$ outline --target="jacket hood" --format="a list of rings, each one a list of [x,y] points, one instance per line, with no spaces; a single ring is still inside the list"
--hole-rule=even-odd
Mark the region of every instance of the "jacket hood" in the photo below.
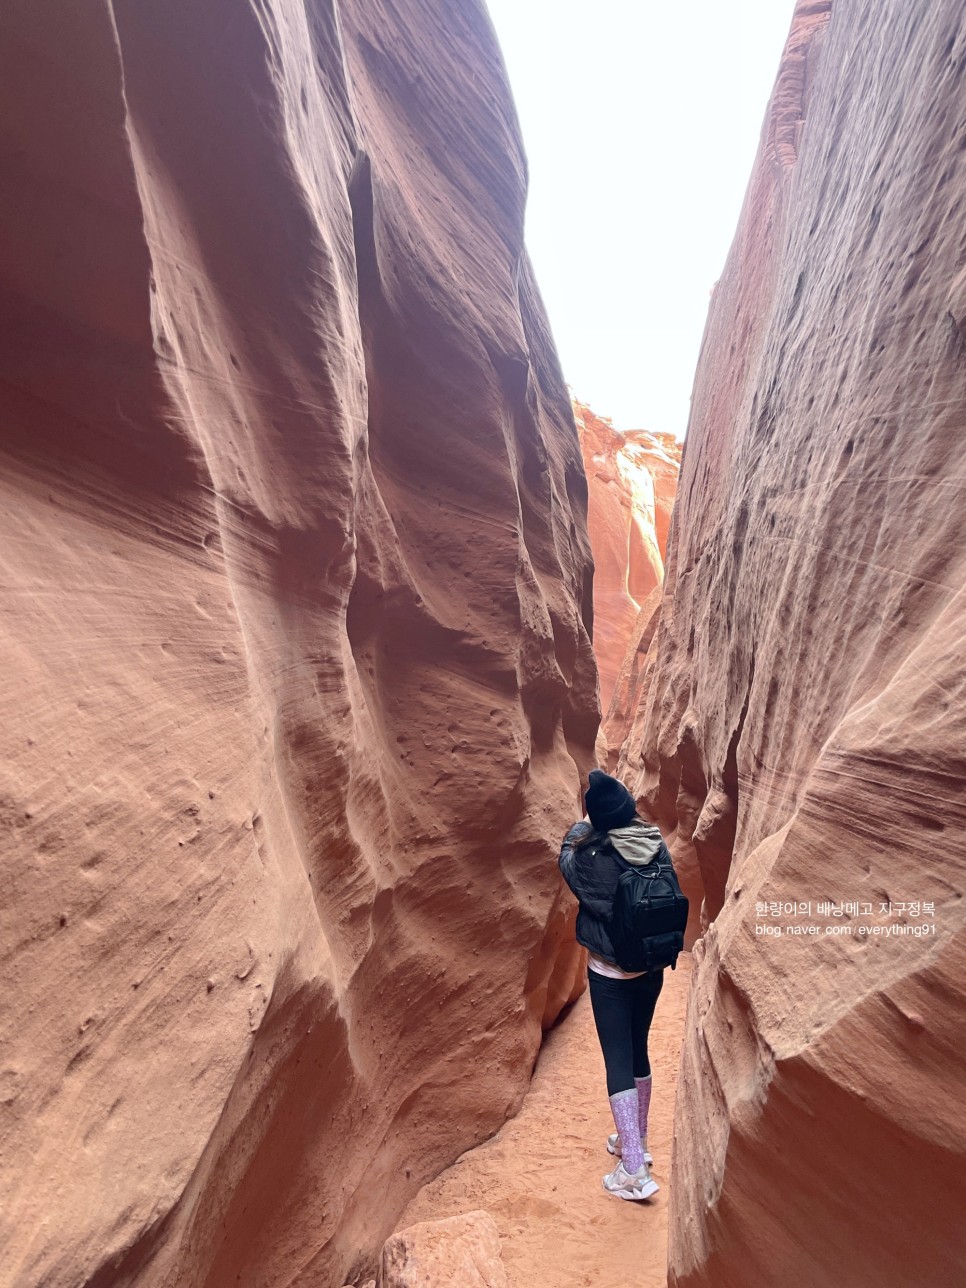
[[[647,865],[654,859],[663,841],[659,828],[640,819],[636,819],[628,825],[609,830],[608,837],[622,857],[631,864],[641,866]]]

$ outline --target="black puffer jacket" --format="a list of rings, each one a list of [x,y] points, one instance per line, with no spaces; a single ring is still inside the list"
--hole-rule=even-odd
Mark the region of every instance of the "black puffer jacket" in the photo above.
[[[585,848],[575,850],[575,842],[593,830],[589,823],[582,821],[571,826],[564,839],[558,861],[562,875],[579,902],[576,930],[576,941],[598,956],[615,963],[615,952],[608,930],[618,879],[632,866],[621,857],[605,834]],[[667,853],[664,843],[660,842],[659,856],[663,861]]]

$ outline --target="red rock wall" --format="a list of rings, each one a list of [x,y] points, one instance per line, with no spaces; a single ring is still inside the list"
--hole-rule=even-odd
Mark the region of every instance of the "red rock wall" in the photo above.
[[[542,1029],[579,985],[577,951],[554,859],[597,733],[585,482],[568,398],[522,242],[525,164],[502,63],[482,4],[418,0],[240,4],[223,0],[8,4],[0,17],[0,153],[2,157],[0,532],[3,572],[0,819],[4,836],[2,1060],[2,1280],[18,1287],[339,1285],[371,1260],[418,1185],[502,1123],[521,1101]]]
[[[966,30],[961,3],[800,2],[728,265],[714,294],[697,376],[669,556],[667,587],[645,700],[621,766],[670,835],[705,904],[675,1109],[669,1282],[676,1288],[767,1288],[780,1283],[841,1288],[960,1283],[966,1261],[960,1185],[966,1154],[961,1071],[966,1029],[966,700],[963,641],[966,630],[966,484],[962,462],[966,414],[966,149]],[[763,938],[754,926],[818,924],[821,939]],[[860,937],[860,925],[929,926],[928,936]],[[812,915],[760,916],[755,904],[811,900]],[[934,901],[935,917],[909,911],[880,914],[888,902]],[[860,905],[838,917],[818,915],[818,902]],[[851,928],[852,935],[824,935],[824,925]]]
[[[594,559],[594,648],[598,663],[602,711],[606,714],[641,608],[664,582],[664,563],[680,458],[680,446],[671,435],[616,431],[609,420],[596,415],[586,405],[573,402],[589,489],[588,523]]]

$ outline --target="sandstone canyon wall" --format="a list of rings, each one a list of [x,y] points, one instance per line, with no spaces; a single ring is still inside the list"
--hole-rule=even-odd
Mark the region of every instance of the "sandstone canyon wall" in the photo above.
[[[589,407],[575,400],[574,411],[588,483],[588,523],[594,559],[594,647],[599,670],[602,713],[608,711],[631,640],[637,643],[642,609],[647,605],[646,619],[659,602],[664,578],[664,562],[682,448],[671,435],[642,431],[618,432],[608,419],[597,416]]]
[[[961,1213],[966,1148],[962,1072],[966,1035],[966,685],[963,680],[966,607],[966,25],[959,1],[803,0],[798,4],[738,230],[712,304],[698,370],[668,561],[667,588],[642,705],[620,766],[667,832],[704,905],[677,1097],[669,1258],[673,1288],[770,1288],[777,1283],[822,1288],[917,1288],[966,1282],[966,1238]],[[817,940],[755,934],[768,921],[838,926]],[[926,927],[926,935],[861,936],[860,926]],[[760,912],[794,900],[797,916]]]
[[[554,860],[597,734],[585,481],[568,398],[522,242],[526,163],[495,37],[479,0],[97,0],[86,5],[13,1],[0,16],[0,153],[4,170],[0,267],[3,637],[0,812],[4,843],[0,1281],[8,1288],[336,1285],[366,1269],[415,1189],[516,1110],[542,1030],[577,987],[578,955]]]

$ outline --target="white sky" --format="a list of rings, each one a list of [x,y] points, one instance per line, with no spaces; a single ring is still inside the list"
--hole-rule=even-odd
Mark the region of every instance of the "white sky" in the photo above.
[[[693,377],[711,289],[722,269],[732,239],[794,5],[789,0],[486,0],[501,42],[519,112],[530,168],[527,240],[568,381],[578,397],[621,429],[639,428],[685,435]]]

